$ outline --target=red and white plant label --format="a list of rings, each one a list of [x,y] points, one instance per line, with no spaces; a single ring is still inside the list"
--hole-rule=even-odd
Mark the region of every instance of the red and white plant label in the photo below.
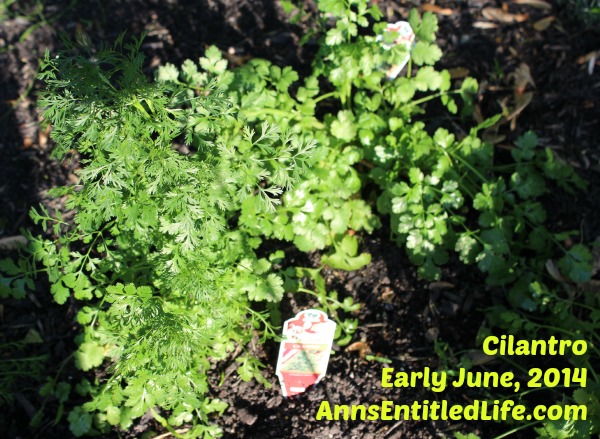
[[[382,45],[387,51],[398,44],[402,44],[407,48],[408,53],[404,59],[399,64],[389,67],[386,72],[387,78],[390,80],[395,79],[410,59],[410,52],[415,40],[415,35],[409,23],[405,21],[399,21],[395,23],[389,23],[384,31],[384,34],[389,34],[394,32],[397,36],[391,45],[383,42],[383,36],[378,36],[377,40],[382,41]]]
[[[325,376],[336,327],[336,323],[330,320],[324,312],[312,309],[299,312],[294,318],[285,321],[283,328],[283,335],[278,358],[276,373],[279,378],[284,396],[292,396],[304,392],[307,387],[317,383]]]

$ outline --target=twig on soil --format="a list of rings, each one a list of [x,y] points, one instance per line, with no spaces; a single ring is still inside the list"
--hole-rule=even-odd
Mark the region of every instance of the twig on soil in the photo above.
[[[400,426],[403,421],[398,421],[390,428],[386,431],[384,436],[382,437],[386,437],[390,435],[394,430]],[[376,435],[376,437],[380,437],[380,434],[384,432],[385,428],[382,428]]]
[[[161,439],[166,438],[173,435],[172,434],[171,432],[167,432],[165,433],[155,437],[154,439]],[[184,429],[175,430],[175,433],[180,434],[187,433],[185,432],[189,431],[189,428],[182,428]]]
[[[229,377],[236,369],[236,364],[234,360],[238,357],[242,350],[242,346],[238,345],[233,353],[230,358],[231,362],[230,366],[226,369],[225,374],[221,379],[221,383],[226,382]]]

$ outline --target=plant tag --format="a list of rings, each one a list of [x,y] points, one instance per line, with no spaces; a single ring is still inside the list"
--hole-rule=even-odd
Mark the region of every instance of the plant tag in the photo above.
[[[312,309],[299,312],[294,318],[285,321],[283,328],[283,335],[277,364],[276,373],[279,378],[284,396],[292,396],[304,392],[309,386],[317,383],[325,376],[336,327],[336,323],[330,320],[324,312]]]
[[[389,23],[384,31],[384,35],[380,35],[377,37],[377,41],[382,41],[382,47],[387,50],[389,50],[393,47],[399,44],[404,44],[408,52],[405,58],[398,65],[393,65],[386,70],[386,73],[388,80],[392,80],[396,78],[410,59],[410,52],[413,46],[415,38],[415,35],[409,23],[405,21],[399,21],[395,23]],[[386,42],[383,42],[385,36],[389,36],[393,32],[397,33],[396,39],[390,44]],[[387,41],[390,38],[386,38]]]

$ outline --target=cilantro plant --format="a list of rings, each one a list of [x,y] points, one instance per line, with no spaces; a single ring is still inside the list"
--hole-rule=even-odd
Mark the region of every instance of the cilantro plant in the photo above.
[[[385,70],[402,61],[408,52],[403,45],[389,46],[396,36],[380,21],[382,13],[363,0],[329,0],[319,2],[322,27],[320,48],[313,63],[313,72],[297,85],[298,75],[289,67],[281,68],[263,60],[254,60],[234,71],[214,70],[199,74],[193,62],[187,61],[180,72],[173,66],[162,67],[158,76],[167,82],[201,88],[213,80],[225,85],[228,95],[240,103],[240,115],[251,123],[261,119],[306,136],[317,143],[315,167],[304,174],[296,189],[287,193],[278,209],[255,215],[255,200],[245,200],[239,224],[249,233],[293,241],[300,250],[328,249],[323,261],[335,268],[356,269],[368,262],[368,255],[358,254],[355,231],[370,231],[379,224],[365,200],[374,195],[362,193],[369,181],[378,186],[376,210],[389,216],[393,240],[402,245],[425,279],[438,279],[442,267],[452,256],[480,268],[490,285],[507,287],[512,305],[532,310],[543,306],[544,280],[539,277],[547,260],[558,255],[560,271],[573,282],[586,282],[591,276],[591,252],[581,244],[568,249],[560,245],[564,233],[552,233],[545,227],[546,213],[541,201],[549,180],[570,192],[585,186],[571,168],[558,161],[550,149],[538,149],[535,134],[527,133],[517,141],[509,157],[499,157],[492,145],[478,138],[480,132],[498,122],[498,115],[464,133],[452,134],[446,126],[432,129],[419,119],[429,102],[438,99],[450,114],[458,114],[457,95],[463,100],[462,115],[468,114],[478,87],[475,80],[467,77],[458,88],[453,90],[449,72],[433,67],[443,53],[434,43],[438,20],[431,12],[420,16],[414,9],[407,18],[417,37],[405,75],[388,81]],[[224,63],[219,52],[214,48],[208,50],[211,65]]]
[[[394,39],[393,32],[385,32],[381,23],[374,23],[370,35],[360,35],[357,28],[370,26],[370,19],[379,20],[380,15],[375,8],[368,9],[365,1],[348,2],[326,1],[318,3],[325,17],[335,19],[335,26],[326,30],[323,44],[314,65],[314,75],[321,81],[326,80],[335,90],[313,98],[313,102],[338,100],[337,111],[323,117],[332,135],[346,145],[361,146],[367,171],[364,175],[381,188],[377,204],[379,212],[390,215],[392,238],[404,247],[424,278],[433,279],[440,277],[440,268],[454,252],[465,263],[475,263],[487,276],[488,285],[510,286],[509,299],[514,306],[532,309],[542,305],[543,285],[539,277],[547,260],[560,252],[558,266],[565,277],[578,284],[588,281],[591,275],[591,251],[579,244],[567,249],[560,244],[565,234],[551,234],[545,226],[546,214],[541,202],[549,180],[568,191],[582,189],[585,183],[568,167],[557,160],[550,149],[537,149],[537,137],[532,133],[527,133],[517,141],[508,158],[497,157],[492,145],[478,139],[479,132],[495,124],[500,116],[489,119],[465,134],[454,135],[445,126],[432,130],[419,118],[428,102],[439,98],[450,114],[457,113],[459,107],[452,96],[459,95],[464,102],[463,113],[468,112],[477,89],[476,80],[466,78],[458,89],[452,91],[449,72],[436,70],[433,65],[442,55],[434,43],[438,20],[431,13],[420,17],[414,9],[407,18],[417,37],[405,75],[392,80],[385,80],[385,68],[399,62],[407,53],[401,44],[388,50],[375,36]]]
[[[358,268],[369,260],[345,254],[341,243],[348,231],[372,230],[378,223],[361,193],[369,180],[379,186],[377,206],[379,212],[390,217],[393,239],[405,248],[422,276],[428,279],[440,278],[440,268],[454,252],[464,263],[477,263],[491,285],[509,285],[536,271],[553,252],[562,235],[553,235],[543,226],[547,216],[539,199],[545,194],[548,178],[569,191],[583,187],[583,182],[566,166],[557,160],[550,149],[538,150],[536,136],[529,132],[517,142],[511,153],[513,163],[499,164],[492,145],[478,139],[479,132],[495,124],[500,116],[488,120],[459,136],[442,127],[432,130],[419,118],[428,102],[438,98],[451,115],[459,112],[454,96],[460,96],[464,102],[463,113],[468,112],[478,84],[471,78],[466,78],[458,89],[452,90],[449,72],[436,70],[433,65],[441,56],[441,51],[434,43],[438,19],[428,12],[421,17],[413,9],[408,19],[417,37],[405,75],[392,80],[386,80],[386,69],[402,60],[408,53],[403,45],[391,47],[383,43],[396,37],[379,22],[381,11],[362,0],[345,1],[331,0],[319,2],[323,27],[320,49],[314,61],[312,74],[295,86],[298,76],[290,67],[281,68],[263,60],[255,60],[234,71],[211,71],[208,77],[195,75],[196,68],[190,60],[184,64],[181,75],[173,65],[162,68],[158,77],[171,82],[203,87],[212,79],[227,85],[229,95],[240,103],[240,115],[252,122],[260,118],[303,134],[317,142],[316,165],[305,174],[296,189],[287,193],[276,210],[254,216],[254,200],[246,200],[242,212],[241,225],[251,233],[292,241],[303,251],[330,248],[325,261],[336,268]],[[579,245],[565,251],[559,264],[573,281],[580,282],[589,278],[591,254],[584,246]],[[215,48],[209,50],[214,65],[224,62]],[[527,258],[531,251],[539,252],[540,258]],[[515,292],[515,301],[526,301]],[[358,33],[360,27],[372,29]]]

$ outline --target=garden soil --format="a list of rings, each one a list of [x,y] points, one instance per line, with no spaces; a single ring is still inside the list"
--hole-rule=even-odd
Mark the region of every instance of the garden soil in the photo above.
[[[390,244],[388,228],[361,237],[363,250],[372,254],[372,263],[360,271],[348,273],[324,269],[328,287],[363,304],[355,316],[360,323],[353,340],[356,350],[335,346],[326,378],[299,396],[284,398],[274,373],[278,343],[245,346],[266,365],[264,373],[272,388],[238,379],[235,358],[213,365],[210,394],[230,404],[219,420],[226,438],[452,438],[455,431],[472,432],[489,439],[516,426],[493,423],[410,421],[363,422],[314,420],[322,400],[335,404],[366,404],[389,400],[408,405],[413,401],[448,399],[451,403],[464,404],[486,397],[486,389],[454,389],[437,394],[423,388],[384,389],[380,384],[383,366],[405,371],[454,367],[464,353],[477,362],[476,332],[485,324],[484,308],[503,301],[504,292],[487,287],[477,270],[454,261],[444,270],[442,282],[427,283],[419,279],[403,251]],[[198,58],[211,43],[227,53],[232,66],[254,57],[267,58],[280,65],[292,65],[302,74],[307,72],[317,46],[312,40],[299,44],[315,23],[308,12],[291,25],[278,2],[267,0],[155,0],[23,1],[13,4],[0,24],[0,238],[18,235],[20,229],[33,227],[27,216],[29,208],[41,202],[60,209],[62,200],[48,200],[47,189],[75,181],[76,162],[57,163],[50,158],[49,128],[41,124],[35,105],[40,56],[61,49],[61,35],[86,34],[96,44],[113,42],[123,30],[133,35],[148,32],[143,46],[149,76],[160,65]],[[560,158],[572,164],[590,184],[586,193],[567,196],[551,192],[547,197],[553,230],[579,230],[582,242],[593,242],[600,234],[597,207],[600,203],[600,148],[598,143],[600,107],[600,33],[574,22],[570,10],[548,1],[443,1],[429,3],[378,0],[378,4],[390,23],[403,18],[411,6],[435,12],[440,20],[439,42],[444,54],[442,63],[458,81],[468,73],[482,84],[475,115],[485,117],[504,112],[507,121],[495,132],[485,133],[503,155],[517,136],[532,128],[539,136],[541,146],[552,148]],[[40,279],[36,292],[23,301],[7,300],[0,307],[0,338],[10,341],[30,336],[27,354],[47,356],[45,374],[75,383],[83,375],[66,359],[74,349],[76,303],[57,306],[51,302],[47,281]],[[0,437],[41,438],[70,437],[65,414],[55,422],[58,401],[47,400],[38,428],[28,427],[44,400],[36,393],[42,383],[32,378],[19,383],[14,406],[3,414]],[[165,432],[150,416],[145,416],[128,432],[115,432],[108,437],[154,437]],[[288,295],[281,306],[285,319],[314,304],[305,297]],[[436,113],[431,107],[426,120],[431,127],[450,123],[460,132],[465,123]],[[319,266],[319,255],[289,255],[287,264]],[[361,355],[366,353],[391,360],[388,365]],[[533,437],[531,431],[522,430],[510,437]],[[306,1],[305,12],[316,11],[315,2]],[[482,367],[503,368],[493,362]],[[85,402],[71,399],[68,404]]]

